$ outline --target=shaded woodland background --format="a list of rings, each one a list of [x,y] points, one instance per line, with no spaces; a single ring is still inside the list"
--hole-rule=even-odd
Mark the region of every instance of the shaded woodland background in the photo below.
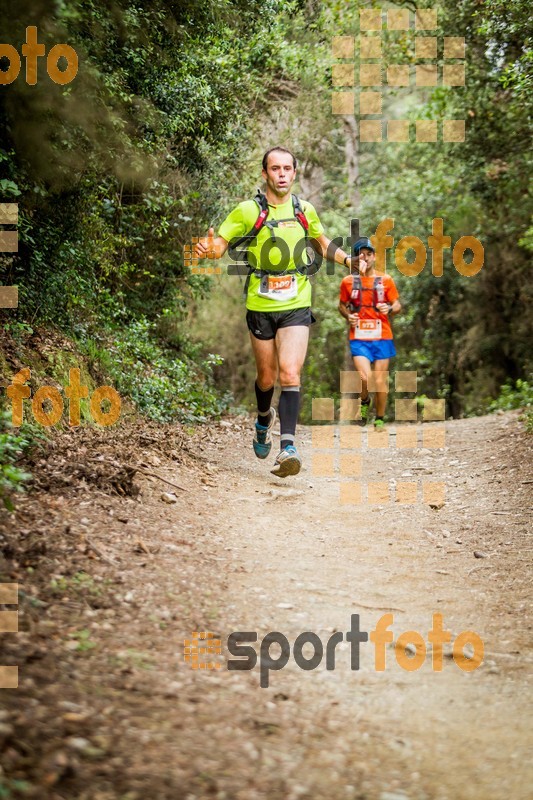
[[[400,276],[390,251],[388,265],[400,289],[405,310],[395,329],[399,354],[395,368],[416,369],[421,377],[418,393],[446,398],[448,413],[455,417],[486,412],[509,380],[506,403],[530,390],[528,381],[532,368],[530,255],[533,243],[528,185],[530,170],[531,25],[529,4],[522,0],[439,0],[439,34],[467,37],[467,85],[463,88],[385,92],[384,117],[466,118],[468,135],[464,144],[358,144],[358,118],[331,115],[331,37],[358,33],[358,9],[372,4],[349,1],[216,0],[212,2],[101,0],[7,0],[3,5],[0,40],[20,49],[27,25],[35,24],[47,49],[59,41],[73,45],[81,58],[78,76],[63,88],[49,80],[42,58],[37,86],[27,86],[22,77],[0,90],[0,200],[20,204],[20,253],[0,259],[0,283],[19,285],[19,310],[0,312],[4,333],[23,346],[49,328],[69,338],[95,378],[105,377],[142,412],[160,422],[206,420],[228,408],[247,408],[253,379],[239,278],[193,276],[183,265],[183,245],[221,220],[238,201],[253,196],[260,179],[260,158],[266,148],[277,142],[295,150],[301,164],[297,191],[316,205],[329,236],[348,235],[350,218],[360,218],[363,232],[372,233],[381,218],[395,218],[395,240],[409,233],[427,241],[433,217],[442,217],[453,243],[462,235],[477,236],[485,245],[486,265],[473,280],[456,273],[448,250],[443,277],[436,280],[428,266],[417,279]],[[316,324],[304,377],[304,420],[309,418],[310,397],[338,394],[338,370],[344,365],[344,324],[335,308],[342,269],[333,277],[321,272],[314,283]],[[412,63],[414,30],[384,33],[385,63]],[[66,372],[67,360],[54,363],[58,380]],[[12,367],[3,359],[2,376],[12,376]],[[416,3],[396,4],[415,10]]]

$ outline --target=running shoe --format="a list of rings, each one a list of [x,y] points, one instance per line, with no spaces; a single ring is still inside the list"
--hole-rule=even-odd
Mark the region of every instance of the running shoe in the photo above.
[[[282,478],[289,476],[298,474],[301,468],[301,460],[298,455],[296,448],[292,445],[289,445],[282,450],[278,455],[275,462],[276,466],[270,473]]]
[[[366,425],[369,418],[371,405],[371,398],[369,397],[367,402],[361,402],[360,409],[360,417],[362,425]]]
[[[270,412],[271,418],[268,426],[263,426],[256,422],[255,425],[255,435],[253,441],[253,448],[256,456],[261,459],[267,458],[271,450],[272,444],[271,430],[276,419],[276,412],[274,408],[270,408]]]
[[[375,430],[382,431],[385,429],[385,423],[383,419],[376,419],[374,422],[374,426]]]

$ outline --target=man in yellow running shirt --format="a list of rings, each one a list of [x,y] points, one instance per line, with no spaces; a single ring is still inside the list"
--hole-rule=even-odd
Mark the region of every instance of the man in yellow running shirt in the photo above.
[[[294,443],[300,404],[300,376],[307,350],[310,325],[315,321],[311,311],[311,287],[306,269],[306,246],[311,245],[318,255],[348,266],[352,259],[341,249],[329,246],[332,242],[324,234],[322,225],[312,204],[290,194],[296,175],[297,159],[285,147],[274,147],[265,153],[262,163],[262,177],[266,184],[265,194],[258,199],[241,202],[222,223],[215,239],[213,230],[196,244],[195,253],[198,258],[220,258],[231,245],[236,248],[245,237],[247,261],[250,270],[246,294],[247,322],[257,370],[255,389],[258,410],[253,447],[257,457],[263,459],[269,455],[272,445],[271,430],[277,414],[271,404],[277,375],[282,389],[278,409],[280,419],[281,447],[272,473],[280,477],[299,474],[301,461]]]

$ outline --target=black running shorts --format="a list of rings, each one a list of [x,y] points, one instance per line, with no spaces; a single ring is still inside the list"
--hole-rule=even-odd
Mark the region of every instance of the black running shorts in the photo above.
[[[278,329],[293,326],[309,326],[317,321],[308,307],[291,310],[278,312],[261,312],[248,310],[246,316],[246,321],[251,334],[256,338],[263,340],[269,340],[274,339]]]

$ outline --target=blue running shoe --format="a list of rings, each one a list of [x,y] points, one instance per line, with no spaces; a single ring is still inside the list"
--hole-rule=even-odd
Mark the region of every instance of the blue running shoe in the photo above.
[[[261,459],[267,458],[271,450],[272,445],[271,430],[276,419],[276,412],[274,408],[270,409],[271,418],[268,426],[263,426],[256,422],[255,425],[255,435],[253,441],[253,448],[256,456]]]
[[[276,459],[276,467],[270,473],[282,478],[298,474],[301,468],[301,460],[294,445],[290,445],[281,450]]]

